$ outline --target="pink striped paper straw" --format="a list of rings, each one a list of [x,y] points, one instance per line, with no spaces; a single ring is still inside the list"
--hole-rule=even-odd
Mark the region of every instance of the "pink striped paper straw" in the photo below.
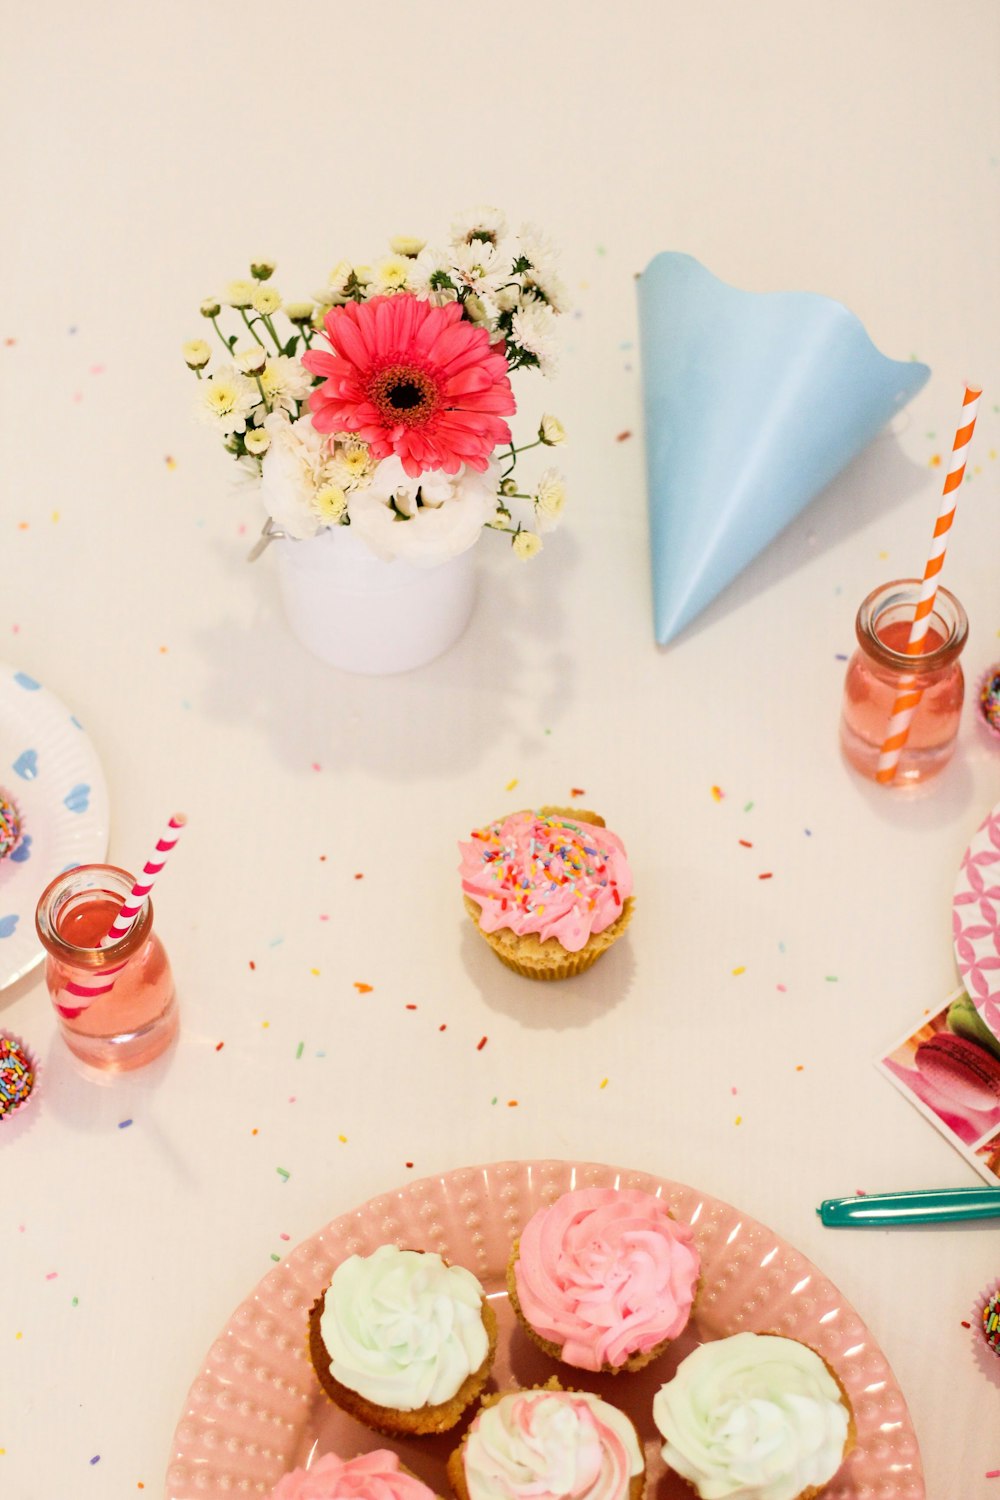
[[[962,420],[955,434],[952,453],[932,540],[932,547],[925,568],[916,610],[906,649],[907,654],[915,656],[922,654],[936,597],[939,575],[943,566],[948,536],[958,501],[952,498],[964,478],[967,453],[975,425],[981,388],[966,387],[963,403]],[[907,741],[912,721],[923,692],[915,686],[916,677],[908,674],[902,678],[880,755],[876,776],[878,782],[889,785],[894,779],[901,753]]]
[[[169,822],[107,933],[98,946],[105,949],[126,935],[165,864],[168,856],[175,846],[186,823],[186,816],[176,813]],[[73,1007],[58,1006],[60,1012],[69,1018],[78,1015],[99,997],[108,993],[114,988],[116,977],[127,965],[123,963],[102,970],[84,983],[70,981],[64,988],[79,1003]]]

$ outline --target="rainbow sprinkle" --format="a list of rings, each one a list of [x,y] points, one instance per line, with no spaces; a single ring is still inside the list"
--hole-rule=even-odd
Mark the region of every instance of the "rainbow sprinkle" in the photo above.
[[[0,1033],[0,1119],[15,1112],[27,1103],[35,1086],[36,1076],[32,1060],[24,1044],[16,1037],[9,1033]]]
[[[982,1313],[983,1334],[988,1348],[994,1353],[1000,1355],[1000,1288],[998,1288],[983,1306]]]

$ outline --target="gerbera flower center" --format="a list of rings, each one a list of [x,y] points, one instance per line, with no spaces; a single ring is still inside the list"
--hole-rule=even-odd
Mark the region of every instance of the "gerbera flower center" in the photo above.
[[[388,366],[374,374],[367,388],[368,399],[375,406],[383,420],[391,424],[401,423],[411,426],[424,423],[436,412],[440,404],[439,385],[427,371],[415,365],[399,363]]]

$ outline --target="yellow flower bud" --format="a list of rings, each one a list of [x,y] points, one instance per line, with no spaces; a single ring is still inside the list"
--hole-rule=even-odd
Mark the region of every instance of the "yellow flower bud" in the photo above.
[[[551,446],[560,445],[566,441],[566,433],[562,423],[553,415],[547,413],[542,415],[538,436],[543,444]]]
[[[313,302],[291,302],[284,304],[283,310],[291,322],[298,325],[310,324],[313,316]]]
[[[182,346],[182,352],[186,365],[193,370],[201,370],[209,363],[211,352],[208,344],[203,340],[198,339],[185,342]]]
[[[251,281],[238,279],[229,283],[224,292],[224,300],[231,306],[235,308],[246,308],[250,306],[256,289],[255,284]]]
[[[244,445],[247,452],[256,457],[262,456],[269,448],[271,441],[270,435],[262,429],[251,429],[246,432],[244,439]]]
[[[220,302],[214,298],[209,298],[202,301],[200,305],[200,311],[202,316],[209,319],[217,317],[221,310]]]
[[[251,263],[251,273],[255,280],[260,281],[265,281],[269,279],[276,269],[276,263],[268,259],[262,259]]]
[[[262,346],[255,344],[235,354],[235,362],[237,366],[245,375],[252,376],[260,375],[265,368],[267,357],[267,351]]]
[[[395,236],[389,240],[389,246],[393,254],[411,258],[415,258],[425,248],[426,240],[407,236]]]

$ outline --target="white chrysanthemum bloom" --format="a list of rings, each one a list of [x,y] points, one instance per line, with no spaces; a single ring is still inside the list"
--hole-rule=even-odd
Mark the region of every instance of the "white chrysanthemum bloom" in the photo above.
[[[248,417],[260,399],[259,391],[253,383],[231,366],[223,366],[199,383],[197,408],[199,416],[205,421],[215,426],[226,436],[244,432]]]
[[[426,245],[426,240],[408,236],[394,236],[389,243],[390,249],[394,255],[398,255],[413,258],[419,255]]]
[[[520,529],[512,538],[512,548],[518,558],[522,560],[529,560],[536,556],[542,549],[543,543],[540,536],[532,532]]]
[[[485,326],[492,330],[499,315],[499,310],[492,298],[472,293],[466,297],[463,304],[466,316],[474,323]]]
[[[311,504],[322,525],[329,526],[340,524],[347,512],[347,496],[344,489],[335,482],[328,482],[320,487],[313,495]]]
[[[500,251],[492,243],[475,239],[469,244],[460,244],[452,250],[451,271],[452,278],[456,283],[481,296],[488,296],[497,292],[503,283],[509,280],[511,273],[511,262],[508,256]]]
[[[239,279],[229,283],[224,291],[223,300],[229,305],[235,308],[247,308],[251,306],[256,287],[253,281]]]
[[[267,350],[257,343],[247,348],[236,352],[234,358],[239,369],[247,376],[258,376],[264,371],[267,360]]]
[[[556,362],[554,325],[555,314],[548,304],[534,297],[525,297],[512,318],[511,336],[514,342],[536,356],[542,374],[550,374],[554,371]]]
[[[244,445],[248,453],[256,457],[262,457],[269,447],[271,440],[269,433],[261,428],[252,428],[245,433],[244,440]]]
[[[549,468],[543,472],[539,479],[533,498],[534,507],[540,530],[545,531],[553,529],[561,517],[566,502],[566,489],[563,477],[555,468]]]
[[[280,308],[282,300],[281,296],[275,288],[270,286],[258,286],[254,293],[252,300],[252,307],[258,313],[268,317]]]
[[[485,241],[495,247],[507,233],[507,221],[503,212],[492,206],[480,205],[457,216],[451,227],[452,242],[456,245],[468,245],[474,240]]]
[[[366,481],[374,471],[376,465],[368,444],[353,434],[337,434],[336,460],[338,468],[343,472],[346,487],[355,488]]]
[[[393,255],[382,260],[375,268],[373,280],[373,294],[378,295],[390,295],[407,288],[409,272],[412,262],[402,255]]]
[[[314,506],[315,495],[328,483],[328,469],[331,458],[329,442],[316,430],[308,415],[294,422],[281,412],[272,412],[264,419],[264,429],[270,439],[270,445],[263,459],[260,486],[260,494],[268,513],[278,527],[291,537],[302,539],[314,536],[323,524]]]
[[[523,273],[523,284],[526,293],[540,295],[552,308],[555,313],[565,313],[569,307],[569,295],[564,283],[555,271],[550,269],[541,270],[533,267]]]
[[[566,440],[566,431],[560,420],[550,413],[546,413],[542,416],[539,428],[539,437],[544,445],[555,446],[563,444]]]
[[[263,391],[272,411],[284,411],[294,415],[298,404],[306,398],[312,386],[312,378],[297,358],[289,356],[277,355],[270,358],[260,378]]]
[[[485,524],[495,516],[500,466],[492,459],[483,473],[462,466],[454,476],[437,470],[410,477],[398,457],[392,456],[379,462],[370,484],[348,496],[348,511],[352,525],[374,554],[386,561],[399,557],[417,565],[432,565],[459,555],[475,544]]]
[[[209,363],[211,356],[211,350],[206,340],[196,339],[185,342],[182,346],[182,353],[186,364],[193,370],[199,370],[203,368]]]

